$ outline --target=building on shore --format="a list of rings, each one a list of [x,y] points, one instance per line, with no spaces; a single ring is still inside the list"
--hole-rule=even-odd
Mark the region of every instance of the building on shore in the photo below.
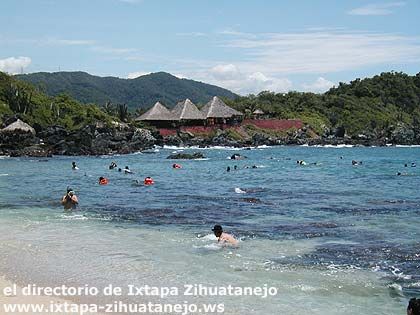
[[[219,98],[215,95],[200,111],[197,107],[191,100],[187,99],[178,103],[171,111],[159,102],[155,103],[155,105],[145,113],[135,120],[146,122],[156,127],[165,128],[175,128],[181,126],[202,126],[225,125],[225,124],[232,125],[238,124],[243,120],[244,114],[228,106]]]
[[[154,126],[159,127],[175,127],[176,118],[174,117],[172,112],[170,111],[163,105],[159,102],[156,102],[153,107],[143,114],[135,119],[137,121],[141,121],[149,123]]]
[[[178,123],[178,125],[187,126],[194,126],[205,125],[205,117],[203,113],[197,108],[195,104],[191,102],[191,100],[187,99],[180,102],[173,108],[171,112],[172,116]]]
[[[232,125],[239,124],[243,119],[244,114],[228,106],[219,98],[215,95],[201,110],[205,116],[207,125],[227,124]]]

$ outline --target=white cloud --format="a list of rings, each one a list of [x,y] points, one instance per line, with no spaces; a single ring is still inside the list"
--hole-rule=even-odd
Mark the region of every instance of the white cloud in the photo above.
[[[307,84],[303,84],[302,86],[304,90],[317,93],[320,93],[324,92],[328,90],[335,85],[334,83],[322,77],[317,78],[314,82]]]
[[[121,55],[133,53],[137,52],[137,49],[131,48],[118,48],[103,46],[102,46],[95,45],[90,48],[94,51],[106,54]]]
[[[178,78],[181,79],[187,79],[189,78],[185,75],[181,73],[174,73],[173,75]]]
[[[203,37],[208,36],[205,33],[201,32],[186,32],[184,33],[176,33],[176,36],[182,36],[199,37]]]
[[[380,16],[393,14],[393,8],[401,7],[405,5],[407,3],[403,2],[389,2],[391,3],[386,3],[370,4],[357,8],[353,9],[348,12],[348,14],[353,15],[375,16]]]
[[[90,40],[70,39],[47,39],[46,42],[48,44],[52,44],[70,46],[77,46],[94,45],[96,41]]]
[[[120,2],[132,4],[137,4],[143,2],[143,0],[119,0]]]
[[[221,64],[213,67],[207,72],[202,72],[200,79],[207,82],[229,89],[237,93],[241,94],[258,93],[264,90],[268,90],[276,92],[287,92],[292,86],[292,82],[285,78],[270,77],[260,72],[242,72],[236,65],[230,64]]]
[[[282,75],[292,73],[326,73],[350,70],[378,64],[406,64],[412,62],[418,62],[420,58],[420,38],[386,33],[360,32],[336,31],[326,31],[322,32],[282,33],[258,34],[257,38],[239,38],[224,41],[222,47],[227,48],[238,55],[238,59],[246,60],[236,64],[246,73],[259,72],[273,76]]]
[[[222,65],[218,65],[214,67],[210,70],[211,73],[216,79],[224,81],[234,79],[241,75],[240,74],[238,69],[235,65],[231,64],[224,64]]]
[[[127,75],[128,80],[129,79],[133,79],[146,75],[150,74],[152,72],[144,72],[141,71],[137,72],[132,72]]]
[[[31,64],[31,58],[27,57],[11,57],[4,59],[0,59],[0,71],[6,72],[12,74],[16,74],[21,72],[21,70],[25,68]]]

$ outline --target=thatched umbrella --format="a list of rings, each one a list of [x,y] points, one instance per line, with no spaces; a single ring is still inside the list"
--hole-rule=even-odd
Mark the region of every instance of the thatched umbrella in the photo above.
[[[174,117],[178,120],[205,120],[205,117],[201,111],[188,99],[184,101],[180,102],[173,108],[172,113]]]
[[[154,106],[145,113],[139,117],[134,120],[138,121],[171,121],[175,120],[171,112],[163,105],[160,102],[156,102]]]
[[[1,132],[8,132],[12,133],[19,132],[25,132],[34,134],[36,133],[34,129],[29,125],[19,119],[14,122],[1,130]]]
[[[243,113],[240,112],[226,105],[221,99],[216,96],[201,109],[201,111],[205,116],[207,118],[230,118],[234,116],[243,116]]]

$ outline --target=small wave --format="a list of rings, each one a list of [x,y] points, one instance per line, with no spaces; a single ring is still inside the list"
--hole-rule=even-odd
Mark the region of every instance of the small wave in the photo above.
[[[235,193],[241,194],[245,194],[247,192],[243,190],[238,187],[237,187],[234,189]]]
[[[208,244],[201,246],[194,245],[193,248],[200,250],[209,251],[218,251],[222,249],[224,247],[216,243],[211,243],[213,244]]]
[[[9,174],[0,174],[0,176],[9,176]]]
[[[165,145],[164,144],[163,149],[172,150],[177,150],[179,151],[188,149],[199,150],[223,150],[238,151],[243,150],[246,148],[241,148],[225,146],[211,146],[207,147],[191,146],[187,147],[183,146],[169,146]]]
[[[314,147],[327,148],[353,148],[354,146],[355,145],[350,145],[344,144],[332,145],[329,144],[325,145],[314,145]]]
[[[200,235],[198,236],[200,240],[209,240],[213,241],[218,239],[217,238],[214,234],[208,234],[204,236],[200,236]]]
[[[88,220],[89,218],[84,215],[79,214],[75,215],[63,214],[58,217],[62,220]]]

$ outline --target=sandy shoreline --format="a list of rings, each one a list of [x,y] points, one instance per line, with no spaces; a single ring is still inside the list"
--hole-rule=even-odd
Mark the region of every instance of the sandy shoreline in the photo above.
[[[21,294],[21,287],[17,286],[17,294],[9,294],[5,288],[12,288],[14,284],[10,281],[6,280],[5,277],[0,275],[0,315],[21,314],[32,314],[32,312],[6,312],[4,305],[17,304],[23,305],[25,304],[40,305],[44,308],[49,308],[53,304],[62,305],[71,303],[74,304],[78,304],[76,302],[58,297],[52,296],[25,296]],[[77,312],[66,312],[62,311],[52,312],[48,311],[46,312],[38,312],[35,314],[60,314],[64,315],[71,314],[80,314]],[[101,313],[85,313],[86,315],[91,314],[103,314]]]

